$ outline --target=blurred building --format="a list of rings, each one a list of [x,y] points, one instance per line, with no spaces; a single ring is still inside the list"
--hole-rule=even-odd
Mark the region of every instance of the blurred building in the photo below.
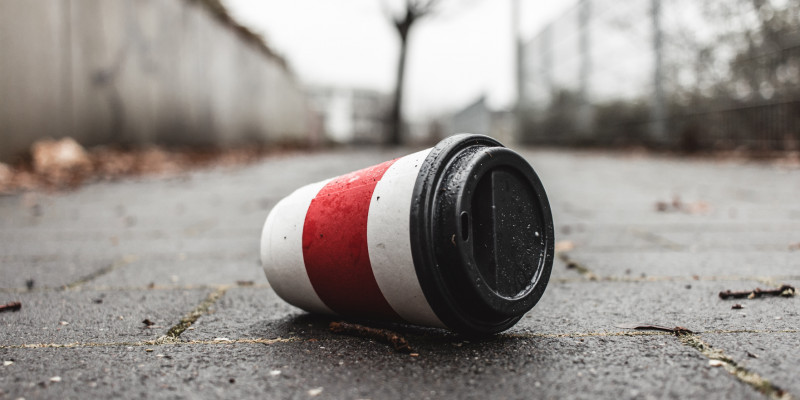
[[[510,145],[516,142],[515,131],[516,133],[516,119],[514,113],[509,111],[505,111],[491,110],[487,105],[485,96],[482,96],[475,101],[453,115],[451,127],[454,133],[471,133],[488,135],[497,139],[505,145]]]
[[[391,102],[391,97],[377,90],[354,88],[330,87],[315,86],[307,90],[313,108],[320,116],[324,135],[328,140],[338,143],[375,144],[384,142],[387,136],[386,118]]]

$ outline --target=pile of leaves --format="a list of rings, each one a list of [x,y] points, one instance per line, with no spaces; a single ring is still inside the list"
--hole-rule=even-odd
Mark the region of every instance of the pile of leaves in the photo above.
[[[208,147],[202,148],[176,148],[172,149],[155,146],[132,148],[101,146],[86,149],[71,138],[64,138],[59,140],[41,140],[32,145],[28,155],[12,166],[0,162],[0,194],[4,194],[41,189],[48,190],[61,190],[75,188],[86,182],[116,180],[126,177],[149,175],[175,175],[197,168],[217,166],[233,166],[251,163],[268,155],[288,150],[286,146],[273,146],[269,147],[258,145],[229,148]]]

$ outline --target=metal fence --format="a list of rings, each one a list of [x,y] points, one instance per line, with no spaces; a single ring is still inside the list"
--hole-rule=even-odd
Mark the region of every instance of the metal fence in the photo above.
[[[554,143],[578,145],[647,145],[688,150],[713,149],[789,150],[800,148],[800,0],[634,0],[623,2],[608,0],[583,0],[522,45],[520,95],[522,140],[535,143]]]

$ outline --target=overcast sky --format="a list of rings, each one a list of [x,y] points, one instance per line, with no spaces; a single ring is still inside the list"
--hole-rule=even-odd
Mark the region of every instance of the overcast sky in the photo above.
[[[287,59],[291,67],[303,83],[330,86],[372,88],[391,93],[395,80],[399,40],[386,15],[382,0],[261,0],[224,0],[236,19],[264,36],[270,46]],[[436,14],[420,21],[412,31],[407,65],[405,109],[410,117],[417,119],[459,109],[475,100],[482,94],[487,94],[491,106],[498,108],[509,107],[515,96],[511,0],[452,0],[444,2]],[[523,37],[532,37],[546,23],[575,4],[576,0],[553,1],[537,0],[520,0]]]

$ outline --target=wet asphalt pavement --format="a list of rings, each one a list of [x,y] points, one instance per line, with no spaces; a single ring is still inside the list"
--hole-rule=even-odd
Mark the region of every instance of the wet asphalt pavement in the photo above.
[[[549,287],[539,304],[509,331],[486,340],[467,339],[439,330],[396,325],[380,325],[406,338],[414,354],[397,352],[385,343],[365,337],[330,333],[328,317],[307,314],[281,301],[270,288],[259,264],[259,238],[264,220],[275,203],[297,187],[403,155],[405,151],[343,150],[275,157],[248,167],[199,171],[177,176],[91,184],[73,192],[31,193],[0,197],[0,305],[19,300],[22,310],[0,314],[0,399],[35,398],[291,398],[295,399],[492,398],[800,398],[800,296],[721,300],[718,292],[800,284],[800,168],[773,163],[676,158],[635,154],[530,150],[522,152],[543,180],[554,212],[558,253]],[[644,325],[689,329],[691,334],[630,328]]]

